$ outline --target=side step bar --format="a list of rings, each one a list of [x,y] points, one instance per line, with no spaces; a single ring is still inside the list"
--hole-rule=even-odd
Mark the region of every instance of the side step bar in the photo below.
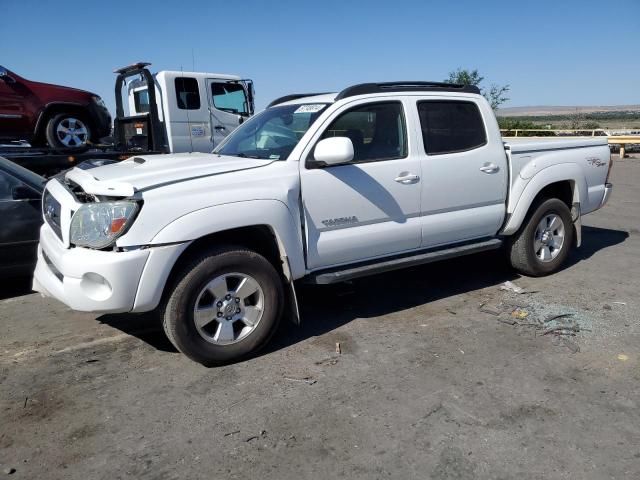
[[[361,264],[357,266],[351,266],[341,269],[326,270],[310,274],[307,281],[313,284],[330,284],[345,281],[364,276],[381,273],[398,269],[452,258],[500,248],[503,244],[503,240],[498,238],[493,238],[487,240],[455,246],[437,250],[433,250],[409,256],[401,257],[396,257],[392,259],[383,259],[379,262],[373,263]]]

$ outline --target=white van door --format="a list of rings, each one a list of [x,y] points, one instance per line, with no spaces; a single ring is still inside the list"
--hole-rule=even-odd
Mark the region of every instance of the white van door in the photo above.
[[[220,79],[207,79],[206,85],[209,104],[209,110],[211,122],[211,134],[212,148],[218,145],[223,139],[243,122],[250,115],[249,104],[244,86],[239,82]]]

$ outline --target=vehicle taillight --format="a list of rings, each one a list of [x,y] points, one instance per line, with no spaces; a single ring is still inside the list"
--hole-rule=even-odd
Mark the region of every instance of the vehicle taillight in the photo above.
[[[609,179],[612,171],[613,165],[613,156],[610,156],[610,158],[607,175],[606,178],[605,183],[609,183]]]

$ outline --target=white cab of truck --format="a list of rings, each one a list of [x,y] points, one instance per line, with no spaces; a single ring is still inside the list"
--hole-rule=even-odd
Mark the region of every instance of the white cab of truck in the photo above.
[[[290,95],[279,99],[241,125],[210,154],[177,154],[163,157],[143,156],[88,170],[74,169],[47,184],[43,199],[44,216],[33,289],[60,300],[75,310],[98,312],[157,312],[172,343],[190,358],[207,366],[239,360],[267,343],[283,316],[298,322],[295,282],[332,283],[400,268],[503,247],[516,271],[537,277],[560,269],[571,248],[580,246],[580,217],[603,206],[611,194],[609,149],[605,138],[503,141],[493,111],[475,87],[425,82],[362,83],[335,94]]]
[[[253,81],[233,75],[201,72],[161,71],[153,75],[158,116],[165,129],[169,152],[173,153],[190,152],[210,152],[223,141],[225,137],[246,120],[254,112],[253,99]],[[146,115],[150,109],[150,98],[147,84],[144,78],[135,78],[127,83],[126,87],[129,116]],[[149,65],[142,63],[138,65]]]

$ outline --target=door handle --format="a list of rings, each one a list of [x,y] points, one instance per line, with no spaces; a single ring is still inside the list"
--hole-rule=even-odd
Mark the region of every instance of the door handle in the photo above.
[[[414,183],[418,181],[420,177],[418,175],[412,174],[408,172],[401,172],[398,177],[395,178],[395,181],[399,183],[405,184],[409,184]]]
[[[218,125],[214,127],[217,130],[225,130],[226,128],[226,127],[222,125]]]
[[[485,173],[494,173],[498,171],[499,171],[499,167],[496,165],[492,163],[487,163],[482,166],[479,170]]]

